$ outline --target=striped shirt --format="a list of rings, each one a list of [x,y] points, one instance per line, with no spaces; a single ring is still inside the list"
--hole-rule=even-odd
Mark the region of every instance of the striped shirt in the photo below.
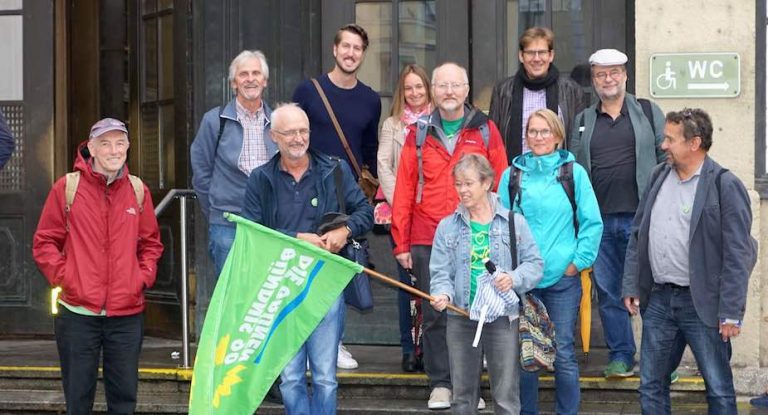
[[[522,154],[524,154],[530,150],[527,144],[527,131],[526,127],[528,119],[532,113],[538,110],[547,108],[546,95],[546,88],[536,91],[525,88],[523,90],[523,100],[522,123],[523,128],[522,135]],[[560,106],[558,104],[558,115],[562,122],[563,120],[562,111]]]
[[[237,118],[243,128],[243,140],[242,149],[238,161],[238,168],[247,175],[250,175],[251,171],[256,168],[267,162],[270,157],[266,151],[264,130],[265,122],[265,116],[263,104],[255,113],[251,113],[236,100],[236,106]]]

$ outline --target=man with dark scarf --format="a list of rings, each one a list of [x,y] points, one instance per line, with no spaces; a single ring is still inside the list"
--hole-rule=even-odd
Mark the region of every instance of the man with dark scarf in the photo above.
[[[552,63],[554,59],[554,33],[548,28],[534,27],[526,30],[520,37],[518,57],[522,65],[516,74],[501,81],[494,88],[491,100],[489,116],[498,127],[503,137],[509,162],[515,157],[527,151],[523,132],[528,116],[537,110],[547,108],[558,114],[563,121],[567,132],[572,130],[574,117],[585,108],[581,87],[568,77],[561,77],[558,70]],[[563,144],[567,147],[570,137],[566,137]]]

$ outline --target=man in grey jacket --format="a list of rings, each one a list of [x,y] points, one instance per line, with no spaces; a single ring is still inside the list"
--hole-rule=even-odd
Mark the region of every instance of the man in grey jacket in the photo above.
[[[571,130],[574,118],[585,107],[581,87],[567,76],[562,76],[552,63],[555,57],[554,44],[554,34],[549,28],[534,27],[526,30],[520,37],[518,56],[521,66],[517,73],[501,81],[494,87],[491,99],[489,117],[498,127],[503,137],[509,164],[517,156],[527,151],[524,128],[531,113],[543,108],[549,108],[561,118],[567,131]]]
[[[651,170],[666,157],[660,147],[663,137],[664,117],[660,108],[652,102],[638,99],[626,91],[627,76],[626,69],[627,55],[615,49],[601,49],[589,57],[594,88],[599,98],[598,102],[577,115],[571,132],[571,149],[577,160],[588,172],[599,204],[604,227],[598,256],[593,266],[593,274],[597,290],[604,337],[609,350],[610,362],[603,374],[610,379],[632,376],[636,349],[630,318],[623,305],[621,295],[621,281],[631,223]]]
[[[243,50],[230,64],[228,78],[235,97],[226,105],[213,108],[204,115],[190,150],[191,165],[193,172],[192,184],[197,195],[199,204],[209,226],[208,243],[209,253],[214,264],[215,276],[200,272],[196,287],[196,326],[199,334],[215,285],[235,237],[235,225],[222,217],[226,211],[240,215],[247,182],[251,171],[264,164],[277,152],[277,146],[270,136],[270,121],[271,110],[262,97],[270,74],[265,55],[260,51]],[[277,391],[274,387],[267,399]]]
[[[669,414],[671,409],[669,391],[670,375],[679,363],[686,345],[690,346],[705,381],[709,413],[735,414],[737,410],[730,363],[731,349],[730,339],[739,335],[745,308],[748,280],[756,261],[757,243],[750,235],[752,216],[749,197],[743,184],[734,174],[723,168],[707,155],[712,143],[712,124],[709,115],[699,108],[667,113],[662,147],[667,153],[667,163],[655,168],[633,221],[623,280],[624,305],[631,314],[642,313],[643,321],[640,366],[641,377],[640,400],[643,414]]]

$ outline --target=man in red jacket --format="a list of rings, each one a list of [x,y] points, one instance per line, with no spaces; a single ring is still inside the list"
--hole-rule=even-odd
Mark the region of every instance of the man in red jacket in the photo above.
[[[112,414],[131,414],[135,411],[138,380],[138,363],[143,337],[144,290],[155,283],[156,265],[163,251],[149,190],[138,178],[130,177],[125,163],[129,146],[127,129],[121,121],[107,118],[99,121],[91,128],[89,139],[79,146],[75,167],[77,179],[63,177],[56,181],[46,201],[33,241],[33,256],[40,270],[52,286],[61,287],[59,314],[55,318],[55,331],[68,414],[90,414],[95,393],[100,355],[103,351],[103,374],[108,412]]]
[[[395,242],[394,254],[401,265],[415,275],[417,288],[429,293],[430,285],[429,263],[433,238],[439,221],[456,209],[459,200],[452,175],[452,168],[465,153],[479,153],[489,160],[496,173],[496,184],[507,165],[507,157],[501,136],[496,126],[485,114],[466,103],[469,90],[468,76],[465,69],[455,63],[446,63],[434,69],[432,76],[432,94],[435,99],[436,109],[427,119],[422,119],[410,126],[402,152],[398,169],[393,204],[392,234]],[[432,390],[428,404],[429,409],[442,409],[450,407],[451,386],[446,338],[446,312],[439,313],[430,307],[423,307],[423,325],[424,365]],[[426,140],[421,146],[421,162],[418,157],[417,144],[418,124],[427,126]],[[421,175],[424,183],[419,183]]]

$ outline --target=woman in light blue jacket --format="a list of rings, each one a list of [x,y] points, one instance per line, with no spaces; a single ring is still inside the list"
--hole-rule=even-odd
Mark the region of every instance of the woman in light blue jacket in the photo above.
[[[498,292],[506,294],[513,290],[521,295],[536,286],[541,278],[543,262],[526,221],[520,214],[514,214],[517,241],[510,241],[509,217],[510,211],[502,206],[496,194],[492,193],[494,172],[486,158],[476,154],[465,154],[453,169],[454,182],[461,201],[455,212],[441,220],[435,233],[430,262],[430,291],[434,299],[431,304],[437,311],[443,311],[450,302],[463,309],[469,310],[475,296],[481,292],[481,280],[486,280],[484,262],[490,259],[495,265],[499,273],[494,273],[492,283]],[[456,414],[476,413],[479,396],[479,379],[482,369],[482,356],[486,355],[496,414],[518,414],[520,409],[519,384],[519,362],[518,331],[519,303],[503,303],[498,311],[498,317],[484,325],[478,348],[471,346],[478,322],[449,312],[447,322],[447,342],[453,393],[452,411]],[[517,243],[518,268],[512,270],[511,243]]]
[[[574,155],[565,150],[556,150],[557,145],[564,140],[564,127],[557,115],[547,108],[531,113],[526,128],[526,140],[530,151],[515,158],[512,166],[503,173],[499,187],[499,196],[505,207],[510,207],[509,185],[511,169],[518,169],[515,177],[519,177],[519,189],[514,197],[513,211],[524,215],[544,259],[544,275],[533,293],[544,303],[555,326],[557,348],[555,362],[556,414],[578,414],[580,398],[578,363],[576,358],[574,344],[575,326],[582,290],[579,272],[591,266],[597,255],[603,227],[598,204],[585,169],[575,162]],[[520,383],[522,406],[521,414],[538,414],[538,373],[523,372]],[[564,185],[561,181],[571,181],[561,177],[561,165],[572,163],[572,186],[576,215]]]

